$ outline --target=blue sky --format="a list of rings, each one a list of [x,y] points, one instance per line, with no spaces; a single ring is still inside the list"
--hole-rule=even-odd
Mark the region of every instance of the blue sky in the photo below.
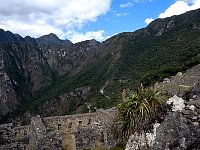
[[[86,32],[90,30],[99,30],[103,29],[106,33],[106,34],[111,35],[115,33],[130,31],[135,31],[135,30],[146,26],[145,19],[148,18],[157,18],[160,13],[165,11],[174,1],[172,0],[152,0],[151,2],[147,1],[138,3],[130,0],[129,1],[123,0],[122,1],[118,0],[113,0],[112,3],[110,10],[106,15],[103,15],[98,18],[97,22],[92,22],[84,26],[82,30]]]
[[[38,37],[46,34],[53,33],[57,34],[62,39],[68,39],[75,43],[81,41],[91,39],[95,39],[99,41],[102,41],[118,33],[134,31],[147,26],[149,22],[157,18],[163,18],[183,13],[190,10],[200,8],[200,0],[58,0],[10,0],[8,1],[2,1],[0,7],[0,28],[19,34],[23,36],[29,35],[33,37]]]

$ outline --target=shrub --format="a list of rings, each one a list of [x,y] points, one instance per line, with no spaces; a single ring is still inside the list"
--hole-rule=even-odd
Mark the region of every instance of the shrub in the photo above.
[[[122,134],[123,139],[127,140],[130,135],[136,131],[136,132],[140,133],[140,132],[149,130],[151,128],[151,124],[157,120],[162,117],[162,102],[163,102],[159,97],[160,92],[156,91],[156,88],[152,89],[149,88],[145,90],[142,84],[141,85],[138,89],[137,92],[133,92],[127,89],[125,94],[123,91],[123,102],[118,105],[117,107],[119,112],[118,117],[119,123],[120,121]]]

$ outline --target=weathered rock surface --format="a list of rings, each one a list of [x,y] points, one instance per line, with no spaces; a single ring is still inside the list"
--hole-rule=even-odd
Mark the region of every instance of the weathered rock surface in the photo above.
[[[175,95],[167,101],[168,104],[172,106],[172,107],[168,112],[165,117],[164,121],[154,130],[153,130],[155,134],[152,142],[152,137],[146,135],[150,133],[146,133],[145,138],[141,135],[134,136],[134,135],[131,136],[126,146],[126,149],[129,150],[129,149],[136,150],[143,148],[145,149],[158,150],[199,150],[200,148],[200,91],[200,86],[199,82],[200,74],[200,65],[198,65],[193,67],[184,73],[179,73],[174,77],[171,78],[169,82],[160,83],[160,86],[163,91],[168,93],[169,95],[173,94],[177,94],[188,99],[186,100],[182,99],[182,98]],[[183,96],[185,92],[187,92],[187,96]],[[148,142],[151,141],[151,143]]]
[[[184,117],[181,113],[177,112],[175,113],[171,113],[168,115],[167,115],[165,119],[158,128],[157,131],[155,142],[154,146],[150,148],[153,150],[160,150],[164,149],[177,150],[191,149],[196,150],[200,149],[200,130],[199,121]]]

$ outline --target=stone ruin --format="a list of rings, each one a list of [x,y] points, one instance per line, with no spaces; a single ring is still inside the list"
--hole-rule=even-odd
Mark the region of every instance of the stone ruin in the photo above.
[[[64,116],[46,117],[42,118],[39,116],[33,117],[31,120],[31,124],[26,126],[13,127],[12,123],[0,125],[0,150],[12,150],[16,149],[25,150],[37,150],[41,149],[50,150],[50,149],[57,150],[61,149],[66,150],[76,150],[89,149],[95,147],[102,147],[107,149],[112,147],[119,143],[120,143],[120,134],[119,130],[116,125],[113,124],[117,112],[115,108],[105,110],[99,109],[95,112],[91,113],[71,115]]]

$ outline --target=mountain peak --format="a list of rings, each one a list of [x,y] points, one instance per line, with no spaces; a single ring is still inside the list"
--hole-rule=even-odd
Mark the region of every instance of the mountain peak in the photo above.
[[[56,34],[52,33],[51,33],[47,35],[44,35],[38,38],[39,39],[48,40],[52,41],[50,40],[58,40],[56,41],[60,40]]]
[[[53,33],[51,33],[47,35],[48,37],[56,39],[59,39],[57,35]]]
[[[71,44],[72,44],[71,41],[67,40],[63,40],[59,39],[59,38],[56,34],[52,33],[50,33],[50,34],[42,36],[38,38],[37,39],[38,42],[44,44],[50,44],[59,45],[66,44],[64,45],[68,44],[66,45]]]
[[[0,29],[0,42],[4,42],[2,43],[7,42],[24,42],[23,38],[18,34],[13,34],[13,33],[9,31],[5,31],[2,29]]]

